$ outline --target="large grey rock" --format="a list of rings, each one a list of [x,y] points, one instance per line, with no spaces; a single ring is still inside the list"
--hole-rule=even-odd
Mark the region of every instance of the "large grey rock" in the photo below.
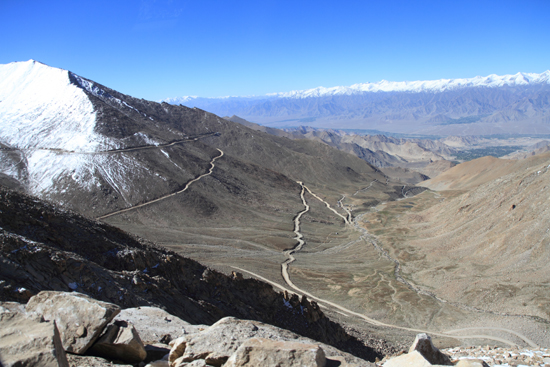
[[[21,307],[14,303],[10,303],[10,305],[0,305],[0,366],[7,367],[15,366],[20,367],[32,366],[57,367],[68,367],[69,365],[62,344],[59,332],[55,322],[44,321],[39,315],[33,314],[29,315],[24,313]]]
[[[239,367],[268,366],[291,367],[323,367],[327,364],[324,352],[318,345],[287,341],[277,341],[261,338],[253,338],[244,342],[229,359],[223,367]]]
[[[143,361],[147,355],[143,344],[138,334],[133,325],[123,321],[116,321],[107,326],[104,333],[101,336],[89,349],[89,353],[95,355],[105,358],[134,364]]]
[[[255,321],[237,319],[232,317],[227,317],[220,320],[202,332],[182,336],[171,343],[172,348],[169,359],[172,367],[176,363],[191,362],[200,359],[213,366],[222,366],[245,341],[252,338],[262,338],[277,341],[289,341],[320,345],[328,356],[341,356],[349,363],[365,366],[374,366],[374,365],[335,348],[298,335],[287,330],[281,329],[274,326]]]
[[[61,338],[65,351],[77,354],[83,354],[93,343],[99,336],[105,327],[120,311],[120,307],[114,304],[98,301],[86,295],[75,292],[70,293],[66,292],[43,291],[30,299],[26,307],[27,312],[35,312],[41,315],[47,320],[55,321],[61,333]]]
[[[425,359],[422,354],[417,351],[412,351],[412,352],[395,357],[390,359],[383,364],[383,367],[429,367],[434,366],[430,362]]]
[[[424,333],[418,334],[415,339],[408,352],[411,353],[414,351],[418,351],[427,361],[433,365],[453,365],[449,357],[437,349],[433,344],[430,336]]]
[[[133,324],[139,334],[142,341],[146,344],[159,342],[162,338],[167,339],[175,339],[184,334],[197,332],[199,327],[191,324],[159,308],[153,307],[138,307],[134,308],[123,309],[115,318],[114,321],[126,321]],[[204,329],[209,326],[203,326]]]

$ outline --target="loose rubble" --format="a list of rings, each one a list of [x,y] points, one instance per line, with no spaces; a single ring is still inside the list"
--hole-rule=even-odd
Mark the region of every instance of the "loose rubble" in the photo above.
[[[505,348],[487,345],[482,347],[478,346],[474,347],[462,347],[443,349],[442,352],[450,356],[452,360],[472,359],[473,358],[483,360],[490,366],[512,367],[521,366],[550,366],[550,349],[546,348],[529,349],[514,347],[516,348]]]
[[[380,367],[400,367],[398,366],[421,367],[451,365],[458,367],[499,367],[550,366],[550,349],[545,348],[531,349],[522,349],[517,347],[511,348],[504,348],[495,346],[475,347],[458,347],[439,350],[432,344],[429,336],[425,334],[418,334],[415,341],[411,347],[409,353],[391,357],[387,357],[376,365]],[[427,349],[428,353],[422,352]],[[434,354],[438,357],[433,358]]]

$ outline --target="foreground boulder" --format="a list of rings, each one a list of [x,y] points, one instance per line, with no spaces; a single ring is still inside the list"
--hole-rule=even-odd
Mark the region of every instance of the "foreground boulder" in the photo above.
[[[38,315],[27,315],[21,311],[21,305],[13,303],[0,303],[0,366],[6,367],[19,366],[69,367],[66,355],[64,351],[58,329],[54,321],[45,321]]]
[[[171,349],[169,357],[170,365],[174,367],[193,362],[200,363],[205,363],[212,366],[222,366],[240,347],[251,339],[256,338],[267,339],[273,342],[291,342],[311,345],[314,349],[320,347],[329,356],[338,356],[340,361],[344,361],[349,364],[365,366],[374,366],[374,364],[358,358],[325,344],[317,342],[308,338],[301,337],[295,333],[256,321],[238,319],[227,316],[203,331],[185,335],[171,342]],[[274,354],[271,358],[283,358]],[[264,354],[268,353],[264,349]]]
[[[390,359],[383,364],[384,367],[399,367],[403,366],[416,367],[443,366],[453,365],[450,358],[433,345],[430,335],[423,333],[417,335],[407,354],[404,354]]]
[[[424,358],[421,353],[417,351],[413,351],[413,352],[396,357],[389,360],[382,366],[387,367],[405,367],[403,366],[412,367],[429,367],[433,365]]]
[[[323,349],[317,345],[286,341],[277,341],[261,338],[252,338],[243,343],[229,359],[223,367],[268,366],[291,367],[323,367],[327,364]]]
[[[143,343],[150,344],[161,342],[167,344],[172,340],[184,334],[193,333],[208,327],[207,325],[193,325],[173,315],[162,309],[155,307],[137,307],[122,310],[114,319],[114,321],[125,321],[134,325]]]
[[[417,350],[431,365],[453,365],[449,357],[440,351],[433,344],[430,336],[424,333],[418,334],[415,339],[409,350],[409,354]]]
[[[138,363],[142,361],[147,357],[147,353],[138,333],[132,324],[122,321],[116,321],[107,326],[104,332],[94,345],[89,349],[89,353],[95,355],[112,360],[122,361],[126,363]]]
[[[113,304],[96,300],[86,295],[75,292],[71,293],[51,291],[42,291],[28,301],[26,308],[27,312],[34,312],[41,315],[47,320],[55,321],[61,333],[61,340],[65,351],[76,354],[84,354],[100,335],[105,327],[120,311],[120,307]]]

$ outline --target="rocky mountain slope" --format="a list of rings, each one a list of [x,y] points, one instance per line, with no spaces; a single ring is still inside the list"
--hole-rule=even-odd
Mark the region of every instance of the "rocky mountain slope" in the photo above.
[[[457,150],[437,140],[423,139],[409,139],[389,137],[381,135],[360,135],[346,132],[341,130],[319,129],[308,127],[281,130],[252,123],[236,116],[225,118],[242,124],[255,130],[278,136],[283,136],[293,139],[306,139],[326,144],[337,149],[356,156],[374,166],[380,168],[382,172],[398,181],[410,184],[414,184],[436,176],[454,165],[449,159],[452,159]]]
[[[373,359],[389,347],[384,342],[371,340],[371,347],[350,336],[337,324],[328,319],[315,303],[291,294],[285,295],[274,291],[270,285],[254,279],[245,279],[238,273],[228,276],[108,225],[87,219],[75,213],[58,209],[53,205],[0,186],[0,237],[2,245],[0,256],[0,300],[25,303],[34,295],[43,290],[51,290],[67,292],[78,291],[99,300],[113,303],[123,308],[143,306],[157,306],[193,324],[211,324],[223,317],[230,316],[261,321],[282,327],[349,351],[364,358]]]
[[[513,75],[479,77],[464,79],[405,82],[383,82],[359,84],[349,87],[319,88],[258,97],[245,98],[241,97],[207,98],[187,97],[166,99],[171,103],[199,107],[220,115],[237,115],[251,121],[271,126],[300,125],[306,123],[311,126],[330,128],[358,128],[394,132],[410,132],[449,135],[467,135],[509,133],[548,133],[549,103],[550,90],[549,81],[550,71],[539,74],[520,73]]]
[[[83,262],[98,257],[98,263],[74,264],[64,253],[74,251],[81,238],[76,236],[65,243],[60,230],[54,231],[68,249],[54,250],[40,247],[39,251],[17,236],[22,236],[38,243],[31,235],[47,231],[35,228],[24,235],[9,235],[13,247],[7,256],[22,256],[21,263],[31,268],[31,276],[23,275],[17,280],[34,279],[35,268],[24,262],[25,258],[45,254],[44,265],[62,259],[51,266],[62,279],[60,286],[79,287],[80,282],[92,288],[96,266],[115,271],[107,266],[112,260],[132,274],[107,274],[101,290],[110,289],[110,299],[138,304],[152,301],[147,294],[188,304],[205,317],[239,312],[261,315],[262,310],[250,309],[244,301],[228,301],[254,285],[237,274],[264,280],[272,286],[287,292],[286,302],[300,310],[312,299],[330,315],[349,324],[355,335],[390,332],[393,341],[417,331],[435,331],[446,343],[453,345],[475,338],[522,344],[527,342],[513,333],[505,337],[481,334],[456,336],[445,332],[447,328],[479,321],[477,310],[448,303],[415,288],[398,273],[395,261],[363,226],[368,215],[386,215],[386,210],[377,211],[378,206],[413,207],[423,189],[392,180],[364,160],[333,148],[326,142],[289,138],[251,129],[199,109],[146,101],[127,96],[67,71],[56,69],[31,61],[0,66],[2,94],[0,127],[2,182],[18,190],[34,194],[62,208],[75,210],[89,219],[94,217],[100,234],[110,224],[163,246],[154,253],[117,248],[112,257],[107,249],[100,256],[88,248],[96,242],[85,242]],[[189,264],[189,271],[198,268],[191,290],[201,296],[202,303],[185,289],[174,295],[165,291],[166,280],[180,272],[180,266],[188,266],[175,255],[185,255],[227,275]],[[65,264],[75,265],[87,277],[64,280]],[[422,154],[437,147],[424,148],[418,142],[399,153]],[[393,140],[377,137],[376,145],[398,150],[403,148]],[[155,266],[166,261],[169,272],[158,274]],[[202,289],[199,285],[212,281],[215,291]],[[482,320],[489,324],[500,323],[491,314]],[[47,85],[57,85],[55,94],[42,91]],[[239,289],[229,285],[234,277],[245,288]],[[11,289],[23,290],[32,287],[14,283]],[[29,285],[42,286],[45,281],[38,277]],[[291,296],[292,291],[307,296],[306,300]],[[19,134],[16,126],[25,126],[25,131]],[[126,288],[132,288],[132,295],[124,294]],[[14,265],[9,270],[15,274],[18,267]],[[275,298],[262,293],[267,300]]]
[[[218,166],[224,173],[218,178],[227,191],[243,191],[242,184],[260,181],[281,182],[285,191],[291,182],[288,178],[323,185],[334,185],[334,178],[338,176],[338,185],[356,182],[362,175],[382,177],[379,172],[360,160],[318,144],[264,135],[200,110],[145,101],[124,95],[67,71],[54,68],[32,61],[2,65],[1,70],[0,136],[2,160],[2,173],[19,181],[29,193],[54,200],[62,205],[92,216],[96,216],[137,204],[175,191],[209,167],[209,162],[223,149],[225,156]],[[75,192],[85,192],[90,199],[75,198]],[[288,176],[275,178],[274,174]],[[265,190],[255,190],[257,195]]]

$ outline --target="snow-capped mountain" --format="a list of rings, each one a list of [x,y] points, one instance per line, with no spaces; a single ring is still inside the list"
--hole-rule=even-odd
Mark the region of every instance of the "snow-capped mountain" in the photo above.
[[[97,116],[92,104],[82,89],[71,82],[69,71],[49,67],[33,60],[25,62],[0,65],[0,129],[3,142],[14,147],[23,148],[54,148],[70,150],[92,151],[103,149],[109,145],[108,140],[94,132]]]
[[[209,185],[202,186],[203,178],[195,184],[197,190],[183,206],[178,204],[179,196],[167,201],[170,209],[157,213],[156,217],[173,216],[168,221],[180,221],[185,217],[191,224],[220,210],[217,218],[233,215],[235,207],[247,207],[249,201],[270,203],[273,197],[291,197],[290,206],[295,198],[288,192],[298,179],[325,184],[336,176],[340,180],[357,180],[354,171],[380,175],[365,162],[340,152],[324,152],[325,146],[302,145],[265,134],[260,134],[243,126],[202,110],[139,99],[123,94],[66,70],[55,68],[31,60],[0,65],[0,182],[91,216],[95,216],[130,207],[178,192],[194,179],[209,172],[214,159],[223,150],[223,158],[217,163]],[[342,173],[341,162],[355,169]],[[260,216],[270,217],[269,205],[257,210],[267,210]],[[243,215],[255,218],[258,214],[253,210]],[[230,162],[226,169],[223,162]]]
[[[205,126],[182,129],[175,126],[173,116],[168,118],[169,108],[150,109],[149,102],[126,96],[66,70],[51,67],[33,60],[0,65],[0,175],[17,181],[27,192],[45,198],[55,200],[60,204],[75,205],[80,200],[74,192],[87,192],[96,203],[98,212],[112,206],[128,205],[149,195],[150,185],[165,189],[174,184],[168,177],[169,165],[183,167],[175,176],[191,177],[191,173],[185,171],[185,163],[170,161],[164,169],[154,162],[155,156],[164,154],[159,151],[151,153],[148,159],[136,159],[130,154],[108,154],[112,150],[165,143],[184,138],[185,136],[207,132]],[[161,168],[167,174],[150,175],[151,167]],[[114,196],[116,200],[110,199],[111,203],[102,202],[100,193]],[[133,184],[129,177],[142,180],[145,187]]]
[[[523,86],[539,84],[550,84],[550,70],[539,74],[535,73],[523,73],[519,72],[513,75],[505,75],[501,76],[494,74],[485,77],[479,76],[472,78],[444,79],[423,81],[408,81],[396,82],[383,80],[379,82],[369,83],[360,83],[349,86],[323,87],[319,87],[305,90],[296,90],[287,92],[271,93],[264,96],[228,96],[203,99],[222,100],[232,99],[253,100],[257,100],[271,97],[284,98],[314,98],[339,95],[349,95],[373,92],[410,92],[414,93],[427,92],[441,92],[458,89],[476,87],[495,88],[507,86]],[[201,98],[197,96],[184,96],[163,99],[163,101],[174,104],[188,102]]]
[[[236,97],[210,98],[188,97],[166,99],[168,103],[180,104],[201,108],[220,115],[238,115],[248,120],[274,126],[284,126],[305,124],[318,127],[375,129],[396,132],[417,132],[447,134],[533,133],[550,133],[547,123],[550,116],[548,97],[550,89],[550,70],[542,73],[519,73],[512,75],[479,77],[459,79],[445,79],[428,81],[394,82],[385,81],[357,84],[347,87],[317,88],[313,89],[270,94],[262,97]]]

